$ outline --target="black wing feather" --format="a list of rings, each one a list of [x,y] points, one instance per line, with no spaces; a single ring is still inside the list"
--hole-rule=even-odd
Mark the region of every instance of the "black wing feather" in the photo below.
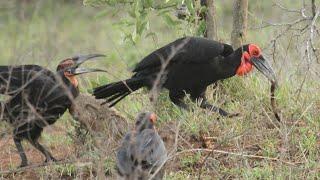
[[[233,52],[233,48],[229,45],[199,37],[184,37],[186,38],[181,38],[153,52],[140,61],[136,66],[132,72],[138,72],[144,70],[148,68],[153,68],[160,67],[162,63],[167,60],[170,60],[170,63],[205,63],[212,60],[218,56],[227,56]],[[173,52],[174,54],[171,59],[167,59]],[[177,50],[178,45],[182,45],[182,48]]]
[[[33,82],[33,81],[41,79],[43,81],[50,80],[50,81],[54,80],[55,76],[55,74],[49,70],[40,66],[36,65],[21,65],[17,66],[0,66],[0,94],[12,95],[17,94],[19,90]],[[45,79],[48,78],[50,79]]]

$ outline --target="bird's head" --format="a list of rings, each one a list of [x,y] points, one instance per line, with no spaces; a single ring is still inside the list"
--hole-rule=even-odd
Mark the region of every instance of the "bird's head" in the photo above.
[[[89,60],[93,60],[93,58],[99,57],[103,57],[106,55],[98,54],[90,54],[88,55],[81,55],[66,59],[61,61],[57,67],[57,71],[60,72],[62,72],[65,77],[76,87],[78,86],[78,82],[75,76],[81,74],[93,72],[103,72],[105,71],[100,69],[96,69],[86,68],[80,67],[80,65]]]
[[[141,113],[137,116],[135,126],[135,130],[138,132],[140,132],[144,130],[145,129],[155,129],[155,127],[154,125],[157,119],[157,117],[155,113],[151,112],[145,112]]]
[[[240,76],[244,75],[248,73],[252,70],[254,65],[264,76],[266,76],[271,82],[275,82],[276,80],[275,74],[272,68],[269,64],[267,60],[263,57],[261,49],[257,45],[253,44],[249,44],[241,47],[239,49],[242,53],[241,57],[241,61],[240,65],[237,69],[236,74]]]

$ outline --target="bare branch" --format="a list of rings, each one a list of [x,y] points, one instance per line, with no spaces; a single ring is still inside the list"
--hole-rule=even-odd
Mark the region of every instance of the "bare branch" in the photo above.
[[[300,13],[301,13],[301,10],[295,9],[291,9],[284,7],[281,3],[277,2],[274,2],[274,5],[279,8],[287,12]]]
[[[296,165],[304,163],[305,162],[294,162],[284,161],[280,159],[273,157],[264,156],[254,155],[247,154],[239,152],[230,152],[222,150],[203,149],[198,148],[200,149],[190,149],[179,152],[174,155],[177,156],[178,156],[185,153],[194,152],[205,152],[223,154],[234,156],[238,156],[243,157],[254,159],[261,159],[271,161],[276,161],[287,164],[287,165],[296,166]],[[169,157],[172,158],[174,157]]]

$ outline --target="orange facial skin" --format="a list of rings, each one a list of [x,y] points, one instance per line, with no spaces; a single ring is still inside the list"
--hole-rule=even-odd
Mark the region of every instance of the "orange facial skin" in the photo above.
[[[75,75],[69,74],[68,72],[64,72],[65,77],[73,84],[73,86],[77,88],[79,84],[79,83]]]
[[[75,76],[75,75],[68,73],[70,72],[65,71],[64,74],[64,75],[73,85],[73,86],[77,88],[79,84],[79,83],[76,77]],[[60,69],[62,69],[73,66],[74,64],[73,60],[71,59],[65,59],[67,60],[63,60],[65,61],[61,63],[58,67]]]
[[[155,113],[152,113],[150,116],[150,121],[153,123],[155,123],[157,119],[157,117]]]

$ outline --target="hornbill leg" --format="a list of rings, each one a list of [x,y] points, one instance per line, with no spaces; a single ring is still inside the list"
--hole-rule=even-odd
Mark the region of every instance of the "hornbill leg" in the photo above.
[[[49,151],[48,151],[39,143],[37,139],[33,140],[34,139],[29,139],[29,142],[37,149],[43,154],[44,154],[46,158],[45,162],[53,161],[57,161],[52,155]]]
[[[230,116],[233,115],[220,108],[212,105],[208,103],[206,99],[205,98],[201,98],[202,100],[200,106],[201,108],[210,110],[211,111],[217,112],[222,116]]]
[[[187,104],[183,101],[183,99],[185,95],[183,92],[176,92],[170,91],[169,94],[170,100],[176,105],[184,109],[189,110],[189,108]]]
[[[208,102],[205,96],[205,91],[203,91],[200,95],[200,96],[191,95],[191,97],[193,101],[198,101],[199,99],[201,103],[200,106],[201,108],[210,110],[211,111],[217,112],[222,116],[232,117],[237,116],[240,114],[238,113],[234,113],[236,114],[226,112],[226,111],[209,103]]]
[[[27,158],[25,152],[21,143],[21,139],[19,138],[14,137],[13,139],[17,149],[19,153],[21,159],[21,163],[19,167],[24,167],[28,165]]]

